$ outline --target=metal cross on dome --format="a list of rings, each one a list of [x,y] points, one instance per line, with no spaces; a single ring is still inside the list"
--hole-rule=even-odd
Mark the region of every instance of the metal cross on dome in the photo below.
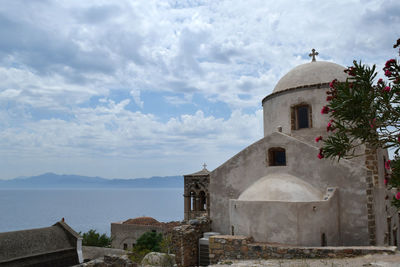
[[[206,169],[207,166],[205,162],[203,165],[204,170],[205,169]]]
[[[312,62],[315,62],[316,61],[316,57],[314,57],[320,54],[313,48],[312,51],[313,52],[308,55],[311,57],[312,57]]]

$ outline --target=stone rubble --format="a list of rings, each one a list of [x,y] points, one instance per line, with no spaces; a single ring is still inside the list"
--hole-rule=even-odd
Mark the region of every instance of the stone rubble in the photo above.
[[[170,254],[155,252],[149,252],[143,259],[141,263],[142,267],[160,266],[165,267],[173,267],[175,264],[175,256],[174,254]]]

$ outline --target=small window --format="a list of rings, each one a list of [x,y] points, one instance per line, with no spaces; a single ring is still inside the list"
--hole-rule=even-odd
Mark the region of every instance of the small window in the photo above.
[[[297,107],[297,123],[298,129],[307,128],[309,128],[309,113],[308,106],[301,106]]]
[[[281,148],[270,148],[268,152],[269,160],[269,165],[272,166],[285,166],[286,164],[286,156],[285,149]]]
[[[327,241],[326,234],[324,233],[322,233],[321,238],[321,246],[323,247],[327,246]]]
[[[304,129],[305,128],[310,128],[312,127],[311,114],[311,109],[310,105],[306,104],[301,104],[290,108],[292,109],[291,113],[292,119],[292,130]]]
[[[125,242],[123,245],[123,249],[126,250],[127,250],[128,246]]]
[[[156,230],[152,229],[154,230],[151,230],[151,232],[156,233]]]

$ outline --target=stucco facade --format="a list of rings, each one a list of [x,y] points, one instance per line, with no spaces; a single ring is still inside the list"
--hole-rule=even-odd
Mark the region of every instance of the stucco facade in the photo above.
[[[383,182],[385,174],[384,161],[388,159],[387,150],[370,150],[364,146],[361,150],[367,155],[350,160],[336,161],[318,158],[319,147],[315,140],[318,135],[326,136],[326,127],[329,120],[328,115],[322,115],[320,111],[324,105],[329,82],[336,78],[343,82],[346,78],[343,66],[327,62],[312,62],[296,67],[280,80],[272,93],[264,98],[262,102],[264,114],[264,137],[240,152],[210,173],[209,193],[210,197],[210,215],[213,231],[228,234],[251,236],[257,241],[309,246],[334,245],[380,245],[387,244],[396,245],[400,234],[397,230],[399,222],[398,214],[390,208],[390,193],[386,189]]]
[[[136,244],[138,238],[142,235],[147,232],[164,233],[170,230],[174,227],[181,224],[178,222],[167,222],[169,223],[160,222],[153,218],[149,217],[136,217],[138,218],[131,219],[124,221],[111,223],[111,230],[112,248],[115,248],[129,250],[133,248]]]

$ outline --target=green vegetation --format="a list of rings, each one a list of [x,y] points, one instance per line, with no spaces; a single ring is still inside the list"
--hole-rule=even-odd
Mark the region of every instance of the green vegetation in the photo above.
[[[323,145],[318,156],[320,158],[329,158],[333,159],[352,158],[360,155],[360,146],[367,145],[372,149],[383,148],[393,148],[395,156],[394,160],[385,160],[385,185],[390,189],[395,189],[395,195],[392,200],[393,205],[400,209],[400,74],[400,66],[396,59],[389,59],[383,68],[385,79],[380,78],[376,81],[377,73],[374,66],[370,67],[354,61],[352,66],[345,70],[349,76],[346,82],[332,81],[327,96],[328,104],[321,110],[321,114],[329,114],[330,120],[326,130],[331,133],[327,138],[317,137],[316,142],[323,140]],[[400,38],[394,46],[394,48],[400,47]]]
[[[161,252],[164,253],[170,254],[171,253],[172,245],[172,236],[171,234],[167,234],[165,235],[164,235],[162,240],[160,244]]]
[[[133,262],[140,263],[146,254],[153,252],[157,252],[170,253],[170,247],[171,239],[170,235],[163,236],[161,233],[150,232],[146,232],[138,238],[135,246],[130,254],[130,258]]]
[[[111,238],[109,237],[105,234],[100,235],[100,234],[96,232],[97,231],[92,229],[87,232],[82,234],[81,235],[81,231],[79,234],[83,237],[82,244],[82,245],[87,246],[106,247],[110,247],[111,245]]]
[[[162,242],[163,237],[161,233],[150,232],[146,232],[138,238],[135,247],[136,248],[140,250],[148,250],[156,252],[160,252],[161,251],[160,247],[160,243]]]

